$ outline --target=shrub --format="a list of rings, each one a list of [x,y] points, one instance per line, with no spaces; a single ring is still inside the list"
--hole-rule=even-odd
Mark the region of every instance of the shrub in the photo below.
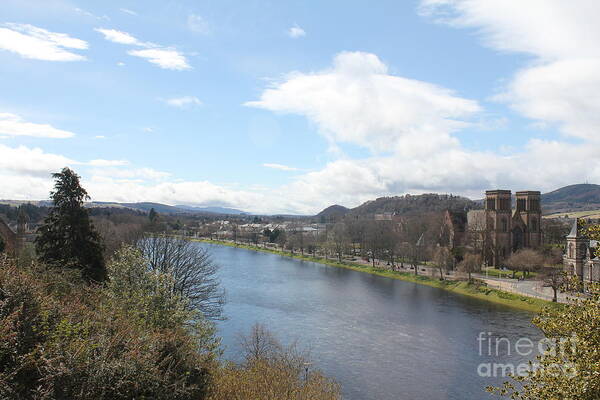
[[[0,399],[51,399],[121,399],[142,398],[165,399],[204,399],[214,367],[217,343],[209,325],[189,320],[194,315],[176,312],[186,307],[175,298],[169,298],[152,279],[157,278],[158,282],[166,277],[138,276],[137,284],[147,290],[138,290],[133,297],[126,292],[117,293],[112,284],[105,287],[85,285],[80,277],[74,274],[59,274],[55,268],[50,273],[37,266],[23,269],[15,267],[11,261],[3,260],[0,266]],[[135,261],[135,255],[125,250],[119,266]],[[149,311],[142,307],[150,305]]]
[[[244,350],[244,362],[239,365],[228,363],[217,370],[209,400],[294,400],[298,399],[313,400],[341,400],[339,385],[332,380],[326,377],[319,371],[310,368],[308,355],[299,352],[295,344],[288,347],[283,346],[262,325],[255,325],[250,335],[241,339],[241,343]]]

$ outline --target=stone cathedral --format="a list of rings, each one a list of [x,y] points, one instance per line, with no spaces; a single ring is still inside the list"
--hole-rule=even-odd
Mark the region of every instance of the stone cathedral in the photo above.
[[[480,232],[480,241],[484,250],[486,264],[493,266],[498,266],[513,253],[522,248],[536,248],[540,246],[542,241],[541,232],[541,193],[537,191],[522,191],[516,192],[516,208],[512,209],[512,194],[510,190],[490,190],[486,192],[484,210],[473,210],[468,213],[468,228],[470,232]]]

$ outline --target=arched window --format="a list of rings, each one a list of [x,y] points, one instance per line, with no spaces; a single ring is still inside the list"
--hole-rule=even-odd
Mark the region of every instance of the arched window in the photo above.
[[[573,258],[574,254],[573,255],[574,251],[574,247],[573,243],[569,243],[568,253],[569,257],[569,258]]]
[[[537,232],[538,228],[538,223],[537,218],[533,217],[531,220],[530,225],[531,229],[529,230],[532,232]]]
[[[501,223],[502,232],[507,232],[508,230],[508,223],[506,218],[502,218]]]

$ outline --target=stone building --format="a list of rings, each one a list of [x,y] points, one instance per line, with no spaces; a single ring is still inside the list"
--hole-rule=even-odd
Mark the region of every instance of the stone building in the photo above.
[[[595,282],[600,282],[600,260],[595,254],[595,250],[598,246],[598,242],[590,240],[579,232],[577,219],[575,220],[570,233],[566,238],[566,253],[564,256],[564,263],[566,271],[571,275],[575,275],[581,279],[584,283]]]
[[[16,228],[16,233],[0,216],[0,237],[5,245],[4,252],[13,256],[17,256],[23,248],[27,239],[27,219],[24,213],[20,211],[18,216]]]
[[[486,192],[483,210],[472,210],[467,213],[467,239],[470,245],[483,253],[485,261],[488,265],[498,266],[513,253],[522,248],[536,248],[540,246],[542,241],[541,226],[541,193],[537,191],[524,191],[516,192],[516,208],[512,209],[512,194],[510,190],[491,190]]]
[[[4,250],[7,254],[14,255],[16,254],[18,245],[17,244],[17,234],[7,225],[1,217],[0,219],[0,236],[5,246]]]

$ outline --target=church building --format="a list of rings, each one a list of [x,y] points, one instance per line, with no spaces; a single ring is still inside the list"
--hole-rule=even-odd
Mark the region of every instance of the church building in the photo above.
[[[470,210],[467,217],[470,238],[472,243],[478,243],[484,255],[487,265],[499,266],[513,253],[522,248],[538,248],[542,242],[541,226],[541,193],[537,191],[522,191],[516,192],[516,208],[512,209],[512,194],[510,190],[488,190],[484,202],[484,210]]]
[[[578,276],[583,283],[595,282],[600,282],[600,260],[596,255],[595,249],[598,247],[598,241],[590,240],[579,232],[577,218],[573,224],[570,234],[566,238],[567,243],[566,252],[564,256],[564,261],[565,269],[568,274]]]

